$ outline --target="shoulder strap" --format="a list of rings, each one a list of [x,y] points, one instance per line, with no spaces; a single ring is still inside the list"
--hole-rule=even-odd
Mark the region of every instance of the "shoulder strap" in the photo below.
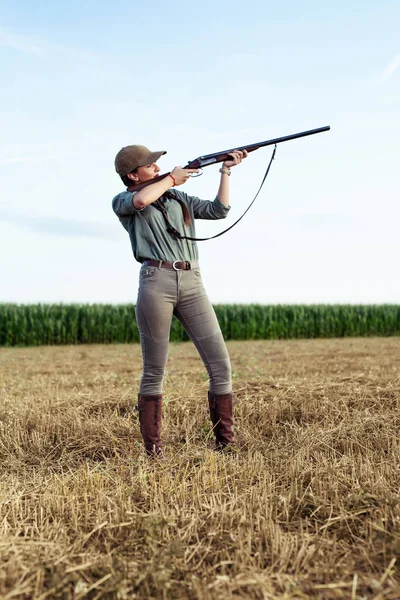
[[[235,226],[245,215],[249,210],[258,196],[261,190],[268,175],[271,165],[276,153],[277,145],[275,145],[273,152],[266,171],[260,186],[255,196],[250,204],[246,210],[235,223],[223,231],[213,236],[205,238],[194,238],[189,236],[185,236],[180,233],[176,228],[172,226],[168,218],[167,212],[160,198],[155,202],[151,205],[159,209],[162,213],[167,225],[167,231],[172,234],[176,238],[181,240],[186,239],[192,241],[206,241],[217,238],[227,232]]]

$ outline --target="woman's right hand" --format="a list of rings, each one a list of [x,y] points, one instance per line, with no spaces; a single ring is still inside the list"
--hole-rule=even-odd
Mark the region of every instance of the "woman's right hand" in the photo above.
[[[176,186],[184,184],[189,178],[190,174],[193,173],[199,173],[199,169],[185,169],[181,166],[177,166],[172,170],[171,174],[175,180],[175,184]]]

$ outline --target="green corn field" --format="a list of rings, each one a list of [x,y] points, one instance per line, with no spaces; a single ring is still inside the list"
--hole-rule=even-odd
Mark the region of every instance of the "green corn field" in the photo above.
[[[225,340],[241,340],[352,337],[365,336],[391,336],[400,335],[400,305],[240,305],[214,305]],[[139,333],[135,317],[135,308],[133,304],[120,305],[100,304],[74,304],[70,305],[58,304],[38,304],[34,305],[0,304],[0,346],[27,346],[50,345],[132,343],[139,341]],[[174,317],[171,328],[171,341],[184,341],[189,339],[181,324]]]

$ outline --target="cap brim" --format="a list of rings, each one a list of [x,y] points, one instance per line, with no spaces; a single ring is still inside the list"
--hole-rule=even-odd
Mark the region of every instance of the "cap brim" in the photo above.
[[[145,166],[152,163],[157,162],[161,156],[167,153],[166,151],[158,151],[150,153],[150,154],[145,160],[141,161],[138,165],[139,166]]]

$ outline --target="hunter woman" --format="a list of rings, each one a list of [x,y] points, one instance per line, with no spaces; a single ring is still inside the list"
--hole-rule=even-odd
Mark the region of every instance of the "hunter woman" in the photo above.
[[[233,151],[230,160],[225,161],[220,169],[221,177],[217,194],[214,200],[201,200],[176,189],[185,183],[196,169],[185,169],[177,165],[167,177],[157,181],[160,169],[156,162],[165,151],[152,152],[142,145],[132,145],[121,148],[115,159],[115,169],[128,189],[114,197],[112,208],[129,234],[134,257],[142,264],[139,277],[139,288],[135,311],[140,334],[143,363],[143,370],[139,391],[137,408],[139,412],[140,428],[147,455],[162,455],[161,429],[162,391],[164,372],[167,360],[171,322],[173,314],[179,319],[200,354],[209,375],[209,408],[218,450],[228,449],[234,445],[231,369],[228,352],[214,310],[203,286],[198,260],[198,247],[195,241],[177,238],[172,232],[173,228],[183,236],[196,238],[195,219],[224,219],[229,211],[229,187],[230,169],[248,155],[246,151]],[[151,180],[151,184],[136,191],[135,186]],[[215,263],[218,268],[221,262],[216,257]]]

